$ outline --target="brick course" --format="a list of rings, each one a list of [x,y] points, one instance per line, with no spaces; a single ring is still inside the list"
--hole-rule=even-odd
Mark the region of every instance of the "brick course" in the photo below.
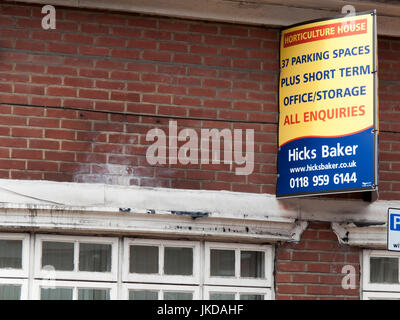
[[[2,5],[0,35],[3,45],[0,54],[0,100],[3,104],[0,119],[0,145],[5,150],[0,155],[3,165],[0,169],[4,177],[24,179],[47,179],[61,181],[96,182],[180,188],[226,190],[250,192],[273,192],[276,181],[276,132],[277,110],[271,106],[277,104],[278,49],[278,31],[247,27],[121,14],[109,14],[93,11],[80,11],[57,8],[57,30],[42,31],[40,6]],[[255,166],[253,176],[236,176],[234,172],[235,165],[224,164],[214,165],[167,165],[162,168],[151,167],[144,157],[149,143],[145,138],[150,129],[158,127],[167,131],[168,119],[114,114],[112,112],[200,118],[205,120],[178,120],[179,129],[189,127],[200,133],[201,128],[255,129]],[[261,124],[230,123],[231,119],[247,121],[266,121],[271,123]],[[269,60],[274,67],[263,71],[262,64]],[[11,105],[12,104],[36,105],[40,108]],[[222,122],[207,121],[206,119],[227,120]],[[83,110],[68,110],[62,108],[75,108]]]

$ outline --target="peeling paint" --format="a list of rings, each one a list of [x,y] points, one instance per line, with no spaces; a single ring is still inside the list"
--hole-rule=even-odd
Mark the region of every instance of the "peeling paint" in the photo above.
[[[208,217],[209,215],[209,213],[207,212],[199,212],[181,211],[171,211],[172,214],[181,215],[187,215],[191,217],[193,218],[191,219],[195,219],[204,217]]]
[[[349,239],[349,231],[347,231],[345,237],[342,237],[341,240],[346,243],[348,243]]]
[[[356,227],[362,227],[360,228],[364,227],[375,226],[385,225],[387,223],[385,222],[353,222]]]

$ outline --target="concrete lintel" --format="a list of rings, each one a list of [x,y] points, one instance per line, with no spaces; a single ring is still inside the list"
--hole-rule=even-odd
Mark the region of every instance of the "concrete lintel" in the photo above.
[[[360,200],[344,200],[328,198],[309,197],[277,200],[275,195],[205,190],[192,190],[161,188],[151,188],[132,186],[121,186],[100,184],[21,180],[0,179],[0,201],[5,209],[10,205],[30,205],[33,209],[45,206],[58,210],[105,212],[123,210],[130,212],[145,213],[150,211],[159,214],[169,214],[206,215],[212,218],[249,220],[258,221],[284,221],[288,219],[306,221],[351,222],[368,222],[377,223],[386,221],[388,207],[400,207],[400,201],[377,201],[371,203]]]
[[[386,227],[387,211],[389,207],[400,207],[400,201],[378,201],[370,203],[359,200],[344,200],[309,197],[277,200],[274,195],[204,190],[189,190],[96,184],[0,179],[0,229],[9,231],[22,230],[49,232],[79,232],[157,236],[199,238],[260,243],[282,241],[298,241],[309,221],[330,221],[341,243],[359,246],[384,247],[386,240]]]
[[[386,249],[387,245],[387,228],[386,223],[366,224],[356,224],[352,222],[350,223],[332,223],[332,228],[337,236],[340,243],[349,245],[375,249]]]
[[[284,219],[264,221],[259,221],[202,217],[194,219],[190,216],[167,214],[160,214],[152,212],[124,212],[110,209],[97,212],[98,208],[91,208],[87,210],[67,208],[63,208],[46,205],[9,205],[0,208],[0,232],[48,232],[55,233],[108,235],[156,237],[183,239],[205,239],[215,241],[258,243],[284,242],[299,241],[302,233],[307,226],[307,222],[290,219]]]

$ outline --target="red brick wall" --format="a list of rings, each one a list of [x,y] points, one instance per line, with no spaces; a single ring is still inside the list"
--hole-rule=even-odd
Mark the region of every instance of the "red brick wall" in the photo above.
[[[336,236],[332,231],[330,227],[330,223],[311,222],[308,227],[303,233],[301,237],[301,241],[297,243],[287,243],[282,245],[278,245],[276,249],[275,280],[276,299],[281,300],[285,299],[287,300],[308,299],[312,300],[335,299],[360,299],[360,275],[360,249],[357,248],[339,244]],[[354,266],[356,274],[356,289],[344,289],[342,286],[342,280],[346,274],[342,274],[342,268],[346,265]]]
[[[278,31],[273,30],[132,15],[57,9],[57,31],[42,31],[40,7],[3,5],[1,9],[0,96],[1,102],[87,109],[103,112],[85,112],[2,105],[0,140],[0,174],[2,178],[98,182],[179,188],[224,190],[274,193],[276,180],[276,146],[278,47]],[[178,127],[201,128],[250,128],[255,130],[255,172],[249,176],[236,176],[230,164],[210,165],[175,165],[160,167],[150,167],[144,156],[149,143],[145,141],[146,132],[155,127],[166,128],[169,119],[139,116],[124,116],[107,113],[118,112],[222,120],[218,122],[199,120],[178,120]],[[230,123],[231,119],[236,120],[267,122],[263,124]]]
[[[0,98],[1,104],[0,127],[0,178],[39,179],[112,183],[179,188],[223,190],[274,194],[276,181],[277,95],[279,31],[274,29],[141,16],[132,14],[118,14],[57,8],[57,31],[44,31],[41,27],[41,7],[0,4]],[[255,129],[255,171],[249,176],[235,176],[234,167],[228,164],[212,165],[180,165],[150,166],[144,157],[149,142],[144,141],[147,131],[156,127],[167,128],[168,119],[143,116],[150,115],[183,117],[189,120],[178,120],[178,127],[201,128]],[[380,199],[400,199],[400,123],[399,91],[400,83],[400,39],[380,38],[379,43],[380,109],[381,129],[380,178]],[[43,106],[94,110],[92,112],[49,108]],[[231,120],[256,121],[263,123],[232,123]],[[111,112],[142,114],[134,116],[120,115]],[[35,105],[39,107],[23,107],[9,104]],[[220,121],[208,121],[203,118],[216,119]]]

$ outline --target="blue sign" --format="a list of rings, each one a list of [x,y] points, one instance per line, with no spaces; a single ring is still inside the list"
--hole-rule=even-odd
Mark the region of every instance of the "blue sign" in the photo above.
[[[400,251],[400,209],[389,208],[388,213],[388,223],[387,244],[387,249],[391,251]]]
[[[351,135],[339,137],[313,137],[293,140],[280,147],[278,161],[278,170],[279,174],[277,188],[277,195],[282,196],[297,195],[311,193],[316,193],[357,190],[362,189],[373,189],[375,186],[375,168],[374,143],[375,135],[372,127],[361,132]]]

